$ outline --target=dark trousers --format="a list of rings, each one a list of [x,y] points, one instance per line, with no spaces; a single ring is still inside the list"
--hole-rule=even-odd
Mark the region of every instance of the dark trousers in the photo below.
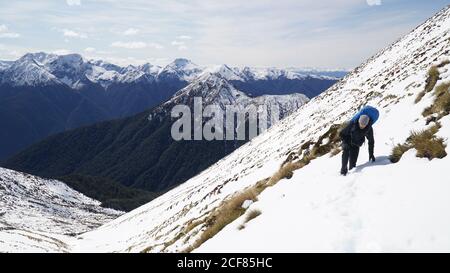
[[[342,165],[341,172],[347,172],[347,165],[349,170],[350,170],[356,166],[357,159],[359,154],[359,147],[351,145],[345,145],[347,144],[343,145],[342,161]]]

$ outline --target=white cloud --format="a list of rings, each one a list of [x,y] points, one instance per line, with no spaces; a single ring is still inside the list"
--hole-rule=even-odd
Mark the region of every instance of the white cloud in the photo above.
[[[116,41],[111,44],[112,47],[126,48],[129,49],[139,49],[143,48],[150,47],[157,49],[162,49],[163,47],[163,46],[157,43],[147,43],[139,41],[124,42],[120,41]]]
[[[367,4],[370,6],[378,6],[382,4],[382,1],[380,0],[366,0]]]
[[[176,46],[180,46],[185,45],[185,42],[181,41],[179,41],[175,40],[171,42],[171,45]]]
[[[60,55],[65,55],[73,53],[73,52],[67,49],[59,49],[52,51],[53,54]]]
[[[16,24],[24,26],[34,35],[27,44],[40,44],[34,40],[44,37],[53,48],[78,48],[82,50],[89,46],[95,47],[97,51],[89,54],[98,56],[100,50],[111,50],[110,57],[119,57],[128,56],[130,52],[119,47],[143,47],[133,41],[143,41],[145,49],[134,49],[133,56],[138,60],[150,57],[172,59],[181,55],[192,59],[201,64],[220,63],[227,63],[231,65],[266,66],[340,66],[351,67],[358,64],[384,46],[407,32],[424,18],[431,16],[431,7],[421,13],[417,5],[400,4],[390,9],[361,15],[361,5],[370,8],[377,8],[376,4],[387,5],[381,0],[337,0],[310,1],[302,0],[262,1],[241,1],[237,0],[221,1],[192,0],[188,1],[159,1],[137,0],[124,1],[110,0],[80,0],[83,10],[78,6],[67,6],[65,1],[7,1],[1,1],[0,22],[10,27],[12,32],[19,32],[24,36],[29,36],[20,29],[15,29]],[[62,36],[63,27],[86,34],[89,39],[78,39]],[[134,36],[123,35],[130,28],[140,29],[139,33]],[[164,50],[156,50],[157,45],[148,45],[152,41],[164,43]],[[354,38],[349,41],[341,38],[358,37],[361,43],[354,43]],[[54,33],[45,33],[53,26],[60,26]],[[381,23],[376,28],[372,27],[372,22],[380,19]],[[66,11],[62,15],[59,5],[66,6]],[[121,41],[114,48],[111,42]],[[19,48],[20,44],[16,43],[13,48]],[[70,42],[64,43],[65,37]],[[83,43],[92,38],[88,44]]]
[[[72,6],[80,6],[81,4],[81,0],[66,0],[67,5]]]
[[[113,47],[125,48],[130,49],[136,49],[148,47],[146,46],[148,45],[144,42],[126,42],[116,41],[118,42],[114,42],[110,45]]]
[[[77,32],[73,30],[67,29],[63,29],[62,32],[64,37],[73,38],[79,38],[83,39],[87,38],[87,35],[82,33]]]
[[[161,49],[164,48],[161,44],[155,43],[149,43],[148,45],[153,48],[157,49]]]
[[[179,49],[178,50],[182,51],[180,50],[186,50],[187,48],[186,43],[183,41],[181,41],[175,40],[171,42],[171,45],[175,46]],[[177,37],[180,38],[180,37],[181,36]]]
[[[0,24],[0,38],[17,38],[21,36],[20,34],[12,32],[8,32],[8,27],[6,25],[2,24],[1,26]]]
[[[20,36],[20,34],[16,33],[0,33],[0,38],[19,38]]]
[[[184,40],[190,40],[193,38],[191,36],[185,35],[181,35],[177,37],[177,39]]]
[[[18,50],[12,50],[8,52],[7,51],[7,55],[8,55],[15,59],[19,58],[25,54],[22,52],[16,51]]]
[[[124,35],[129,36],[135,35],[139,33],[139,29],[133,28],[129,28],[123,32]]]
[[[96,51],[96,49],[92,47],[88,47],[84,49],[85,52],[92,53]]]

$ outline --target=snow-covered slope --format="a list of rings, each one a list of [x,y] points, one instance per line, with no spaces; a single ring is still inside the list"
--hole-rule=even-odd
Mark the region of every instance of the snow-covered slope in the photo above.
[[[12,62],[13,61],[0,61],[0,72],[11,66]]]
[[[55,180],[49,180],[11,170],[0,168],[0,252],[19,251],[67,251],[67,243],[70,239],[69,235],[75,235],[92,229],[121,215],[121,212],[101,207],[100,202],[87,197],[72,189],[62,182]]]
[[[207,227],[207,223],[201,222],[224,200],[250,186],[274,174],[290,152],[298,151],[303,142],[315,140],[329,129],[332,124],[342,123],[350,118],[361,105],[368,104],[378,107],[382,116],[375,126],[377,164],[366,164],[367,152],[361,151],[360,166],[346,177],[339,177],[339,155],[332,158],[327,155],[313,161],[308,166],[295,172],[292,180],[284,181],[266,190],[249,209],[260,208],[263,214],[240,231],[235,227],[243,221],[242,216],[200,247],[197,251],[231,251],[262,250],[293,251],[310,250],[333,251],[361,251],[373,249],[383,251],[450,250],[448,215],[450,211],[449,198],[442,192],[447,192],[448,186],[439,175],[450,162],[450,157],[429,161],[413,157],[409,152],[399,164],[391,165],[386,159],[395,144],[404,142],[412,130],[426,127],[426,120],[420,113],[434,100],[430,92],[418,104],[413,103],[417,94],[423,90],[428,68],[449,57],[450,19],[450,10],[446,8],[412,32],[367,61],[339,83],[267,131],[200,174],[155,200],[95,230],[82,235],[74,251],[181,251],[193,244]],[[448,139],[450,128],[448,116],[443,118],[439,134]],[[442,82],[450,80],[448,64],[441,68]],[[268,235],[275,236],[268,241],[274,249],[260,247]],[[185,229],[197,220],[201,223],[190,229]],[[338,226],[333,234],[333,224]],[[252,235],[242,236],[239,232]]]
[[[196,242],[211,223],[207,219],[223,201],[273,175],[289,155],[298,151],[304,142],[317,140],[334,124],[345,122],[364,104],[376,106],[380,111],[380,120],[374,125],[377,163],[367,163],[367,151],[362,148],[358,167],[345,177],[339,176],[340,154],[332,158],[328,153],[293,173],[291,180],[283,180],[262,192],[258,201],[250,205],[248,211],[259,209],[262,214],[246,224],[243,229],[239,228],[247,215],[239,217],[193,251],[450,251],[450,222],[447,216],[450,212],[449,184],[441,175],[450,162],[450,156],[430,161],[415,157],[414,149],[407,152],[399,163],[392,164],[387,159],[394,145],[405,142],[411,131],[428,127],[421,111],[431,104],[434,98],[431,91],[417,104],[413,100],[424,90],[428,69],[433,65],[442,64],[439,69],[441,76],[436,86],[450,81],[450,64],[441,62],[450,57],[450,9],[446,8],[409,34],[371,58],[337,84],[262,134],[198,175],[149,203],[94,230],[78,236],[76,241],[70,243],[70,251],[137,252],[184,251]],[[450,132],[449,115],[439,120],[442,126],[438,133],[447,143]]]
[[[3,71],[2,76],[0,83],[7,84],[14,86],[21,86],[52,85],[62,83],[56,77],[47,70],[44,66],[49,60],[55,56],[49,55],[44,57],[42,54],[27,54],[22,57],[13,63]]]

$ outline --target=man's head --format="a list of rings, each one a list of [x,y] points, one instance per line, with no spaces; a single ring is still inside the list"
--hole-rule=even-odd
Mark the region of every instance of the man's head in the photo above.
[[[361,115],[359,118],[358,122],[359,124],[360,129],[363,129],[369,124],[370,120],[369,116],[365,115]]]

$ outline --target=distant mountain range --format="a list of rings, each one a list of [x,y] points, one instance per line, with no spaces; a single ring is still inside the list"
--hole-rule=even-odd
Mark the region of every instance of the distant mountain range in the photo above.
[[[15,61],[0,61],[0,119],[2,126],[0,133],[0,143],[4,144],[0,150],[0,162],[33,143],[53,134],[102,121],[133,115],[151,108],[167,100],[175,93],[203,74],[212,72],[220,75],[249,96],[274,95],[301,93],[311,98],[319,94],[336,82],[338,78],[330,75],[340,76],[346,72],[334,71],[304,71],[300,69],[252,68],[232,68],[225,65],[213,67],[205,67],[199,66],[186,59],[177,59],[164,67],[147,64],[136,66],[121,67],[101,60],[86,60],[79,54],[59,55],[40,52],[27,54]]]
[[[190,178],[233,151],[248,140],[176,141],[171,137],[171,127],[174,120],[171,116],[171,110],[175,105],[184,104],[193,109],[194,98],[201,97],[204,105],[219,105],[224,110],[227,105],[232,105],[242,109],[250,105],[263,106],[269,109],[277,106],[281,118],[285,118],[310,100],[303,94],[279,95],[266,95],[253,98],[238,90],[219,73],[206,72],[179,91],[168,101],[152,109],[131,117],[95,124],[55,135],[33,145],[8,160],[4,165],[9,168],[45,177],[57,178],[67,183],[88,196],[95,198],[115,208],[124,209],[131,208],[130,199],[120,196],[116,198],[123,199],[123,202],[111,202],[110,197],[103,199],[99,194],[99,190],[110,190],[107,185],[121,184],[128,187],[149,191],[153,194],[160,194]],[[92,185],[108,179],[108,184],[101,189]],[[272,112],[268,112],[267,120],[272,120]]]

